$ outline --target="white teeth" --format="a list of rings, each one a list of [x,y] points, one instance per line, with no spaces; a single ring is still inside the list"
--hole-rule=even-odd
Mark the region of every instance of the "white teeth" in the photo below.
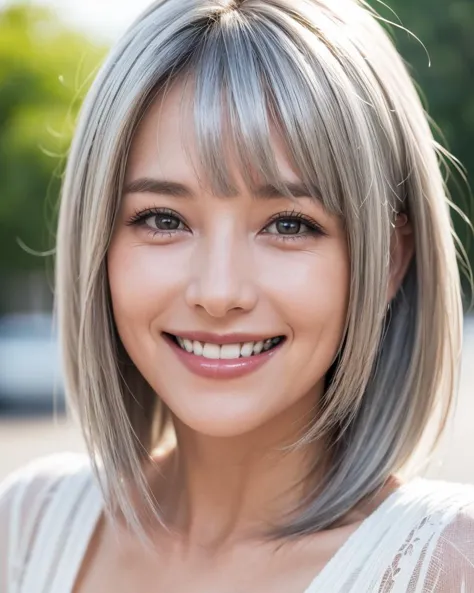
[[[249,357],[268,350],[273,346],[279,343],[282,339],[277,337],[268,339],[264,341],[220,345],[212,343],[203,343],[196,340],[192,341],[188,339],[176,336],[177,342],[182,348],[188,352],[198,356],[202,356],[209,359],[237,359],[241,357]]]
[[[205,343],[203,348],[203,352],[202,354],[205,358],[214,359],[219,359],[220,357],[220,346],[216,344],[206,343]]]
[[[225,344],[220,347],[221,352],[219,357],[222,359],[232,359],[239,358],[241,351],[240,344]]]
[[[192,352],[193,350],[193,342],[187,339],[183,339],[183,345],[187,352]]]
[[[194,342],[193,340],[193,351],[195,355],[201,356],[203,353],[203,346],[201,343],[201,342],[195,340]]]
[[[240,353],[242,357],[247,357],[251,356],[253,352],[254,342],[248,342],[243,344],[240,350]]]

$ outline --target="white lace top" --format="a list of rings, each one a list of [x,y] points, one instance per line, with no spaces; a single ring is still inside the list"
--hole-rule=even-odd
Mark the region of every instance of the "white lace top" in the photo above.
[[[287,593],[474,593],[474,486],[425,479],[415,478],[390,495],[354,532],[304,592]],[[0,485],[0,593],[71,593],[83,558],[103,506],[103,500],[86,456],[74,454],[59,454],[37,460],[14,473]]]

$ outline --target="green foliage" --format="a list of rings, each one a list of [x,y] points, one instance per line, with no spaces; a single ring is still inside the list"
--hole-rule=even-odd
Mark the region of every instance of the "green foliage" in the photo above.
[[[386,19],[395,24],[389,27],[398,49],[404,58],[417,85],[427,111],[435,123],[434,128],[435,137],[444,146],[463,164],[468,183],[474,174],[474,152],[472,148],[474,134],[474,1],[468,0],[387,0],[388,6],[379,0],[369,0],[370,4]],[[471,190],[453,165],[450,165],[452,174],[449,180],[448,187],[454,203],[464,212],[465,217],[460,216],[453,208],[453,216],[456,232],[468,253],[470,264],[474,268],[474,246],[472,225],[474,221]],[[467,292],[468,282],[465,276]]]
[[[32,255],[29,251],[42,252],[52,249],[54,242],[55,215],[62,163],[70,142],[80,101],[86,91],[91,74],[104,56],[105,48],[98,47],[82,35],[68,29],[48,9],[18,4],[0,11],[0,272],[45,267],[44,258]]]

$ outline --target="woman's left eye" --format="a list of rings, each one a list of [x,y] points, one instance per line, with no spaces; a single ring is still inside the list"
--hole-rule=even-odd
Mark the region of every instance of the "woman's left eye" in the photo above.
[[[311,235],[316,236],[325,234],[322,228],[315,222],[302,215],[290,214],[292,215],[278,215],[270,224],[266,226],[264,234],[276,235],[278,239],[290,239],[303,238]]]

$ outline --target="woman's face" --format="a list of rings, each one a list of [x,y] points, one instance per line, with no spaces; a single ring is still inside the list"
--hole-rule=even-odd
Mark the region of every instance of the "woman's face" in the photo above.
[[[177,418],[195,432],[213,436],[234,436],[252,431],[279,417],[307,422],[323,389],[324,377],[337,352],[341,340],[348,303],[349,279],[349,257],[342,222],[309,197],[299,196],[296,203],[267,187],[255,195],[249,193],[230,160],[229,165],[239,183],[239,194],[233,197],[214,195],[197,176],[191,162],[199,161],[193,150],[191,109],[184,116],[180,106],[183,89],[177,85],[161,104],[157,102],[143,120],[133,142],[126,174],[126,187],[143,178],[156,180],[153,188],[143,183],[125,190],[108,257],[108,269],[114,317],[122,341],[136,367]],[[285,157],[284,149],[275,136],[274,147],[282,177],[291,185],[300,181]],[[189,130],[185,147],[182,143],[182,129]]]

